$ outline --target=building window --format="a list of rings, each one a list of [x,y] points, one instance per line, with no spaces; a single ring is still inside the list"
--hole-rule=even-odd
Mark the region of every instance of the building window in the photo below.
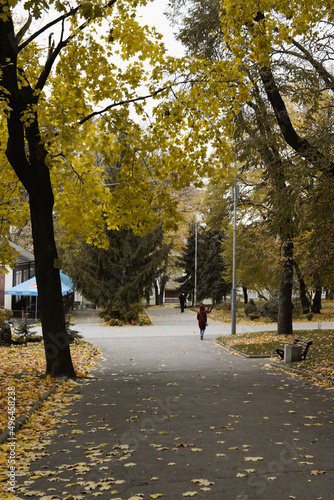
[[[17,271],[16,274],[16,285],[20,285],[18,284],[22,283],[22,271]]]
[[[35,265],[33,262],[30,266],[30,274],[29,278],[31,278],[35,276]]]

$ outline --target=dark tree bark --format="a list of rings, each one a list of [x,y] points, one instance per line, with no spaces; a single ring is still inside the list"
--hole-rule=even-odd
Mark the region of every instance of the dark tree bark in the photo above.
[[[283,263],[280,284],[280,296],[278,312],[278,334],[283,335],[289,335],[293,333],[292,316],[293,305],[292,302],[293,272],[293,242],[289,240],[282,244],[282,251]]]
[[[291,213],[288,211],[282,215],[281,210],[277,210],[277,231],[280,237],[282,244],[282,254],[283,260],[280,283],[278,314],[277,320],[278,326],[278,334],[293,334],[292,312],[293,310],[292,298],[293,276],[293,242],[291,236],[292,231],[291,222]],[[248,104],[255,112],[258,128],[263,139],[263,142],[257,142],[257,148],[263,160],[267,164],[268,175],[275,188],[275,193],[283,200],[286,195],[286,187],[284,163],[280,155],[270,134],[270,125],[268,122],[268,114],[264,103],[258,88],[255,84],[254,86],[256,102],[248,102]],[[254,131],[247,124],[241,114],[239,117],[243,127],[252,138],[256,139]]]
[[[154,282],[155,296],[155,304],[156,306],[161,305],[160,302],[160,297],[158,285],[156,281]]]
[[[242,287],[243,289],[244,303],[247,304],[248,302],[248,292],[247,287]]]
[[[38,292],[38,301],[41,314],[41,318],[46,360],[46,374],[55,377],[64,376],[75,377],[75,373],[70,354],[69,340],[69,336],[66,331],[59,271],[57,264],[58,255],[54,239],[52,213],[53,204],[47,198],[41,201],[42,195],[37,201],[34,196],[30,196],[30,208],[34,246],[36,277]]]
[[[309,313],[310,307],[310,301],[307,295],[307,292],[305,282],[300,271],[299,267],[295,261],[294,262],[294,268],[295,268],[298,280],[300,293],[300,299],[302,307],[302,311],[304,315],[305,314]]]
[[[168,276],[164,274],[161,278],[160,288],[159,301],[159,305],[163,305],[163,300],[165,289],[166,284],[168,281]]]
[[[316,286],[314,298],[313,297],[312,312],[320,315],[322,306],[321,299],[322,289],[320,286]]]
[[[290,119],[289,114],[276,83],[274,76],[270,67],[268,66],[262,66],[259,71],[267,96],[270,102],[276,117],[277,123],[287,144],[301,156],[309,161],[312,165],[317,165],[319,169],[332,175],[334,175],[334,164],[330,159],[325,156],[315,147],[310,144],[308,140],[301,137],[296,131]]]
[[[75,373],[71,358],[69,346],[69,337],[66,332],[59,272],[57,268],[57,251],[54,239],[53,222],[52,216],[54,201],[49,171],[45,161],[46,153],[39,131],[37,113],[30,113],[29,122],[25,123],[22,119],[22,113],[30,109],[38,103],[38,96],[28,84],[19,86],[17,78],[18,71],[17,60],[18,47],[11,18],[6,15],[6,20],[0,21],[0,56],[1,72],[0,79],[1,97],[8,102],[10,110],[7,117],[8,135],[6,154],[9,162],[28,193],[29,199],[36,266],[36,278],[38,289],[38,298],[41,316],[46,358],[46,374],[54,377],[65,376],[74,377]],[[1,14],[6,6],[2,5],[0,9]]]

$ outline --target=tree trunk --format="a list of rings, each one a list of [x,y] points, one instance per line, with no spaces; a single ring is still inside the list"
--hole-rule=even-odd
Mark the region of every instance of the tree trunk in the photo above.
[[[46,374],[55,377],[75,377],[69,346],[69,337],[66,331],[61,289],[59,270],[55,261],[58,257],[54,238],[53,217],[53,209],[54,201],[49,170],[45,161],[46,153],[39,134],[37,115],[34,116],[34,121],[24,130],[20,119],[22,108],[20,103],[13,99],[11,112],[8,118],[8,131],[9,135],[6,152],[7,158],[29,195],[29,200],[36,267],[36,278],[38,290],[38,299],[41,318],[46,360]],[[25,142],[26,136],[29,149],[29,156],[27,156]]]
[[[290,118],[289,113],[286,107],[276,82],[270,66],[266,66],[262,65],[259,70],[260,76],[262,81],[268,98],[270,102],[276,117],[277,123],[287,144],[297,152],[302,157],[308,160],[313,165],[325,172],[329,172],[333,177],[334,173],[334,164],[331,160],[328,155],[325,155],[315,147],[306,139],[300,136],[297,132]]]
[[[282,246],[283,266],[280,283],[279,303],[278,312],[278,334],[283,335],[288,335],[293,333],[292,318],[292,311],[293,307],[292,300],[293,274],[293,242],[289,240],[285,242],[284,241]]]
[[[244,300],[244,304],[247,304],[248,302],[248,291],[247,287],[242,287],[243,289]]]
[[[165,288],[164,286],[160,288],[159,299],[159,305],[163,305],[164,287]]]
[[[157,306],[161,304],[159,304],[160,298],[159,291],[157,282],[155,280],[154,284],[155,294],[155,305]]]
[[[302,311],[304,315],[305,314],[309,313],[310,307],[310,301],[307,295],[305,283],[301,273],[299,267],[295,261],[294,262],[294,267],[296,271],[298,279],[300,292],[300,299],[302,307]]]
[[[320,314],[322,306],[321,301],[322,288],[320,286],[316,286],[315,294],[313,299],[312,310],[313,313]]]
[[[46,362],[46,374],[52,377],[58,377],[62,376],[75,377],[75,373],[71,358],[69,344],[69,336],[66,331],[59,271],[57,264],[58,257],[54,238],[52,212],[53,204],[42,195],[39,200],[34,201],[30,198],[30,208],[35,260],[36,278],[38,290],[38,300],[41,316],[42,327],[45,350]]]
[[[168,281],[168,275],[166,275],[164,274],[161,279],[160,286],[159,303],[159,305],[163,305],[163,299],[165,291],[166,284]]]

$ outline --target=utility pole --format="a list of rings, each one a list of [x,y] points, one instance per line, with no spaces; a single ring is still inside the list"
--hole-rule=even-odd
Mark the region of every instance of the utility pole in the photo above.
[[[236,214],[237,198],[238,200],[239,196],[237,181],[237,176],[235,173],[234,178],[234,186],[232,187],[232,191],[234,210],[233,235],[233,260],[232,283],[232,302],[231,307],[232,311],[231,326],[231,334],[236,334],[236,247],[237,243]]]
[[[194,306],[196,306],[197,302],[197,249],[198,241],[197,243],[198,238],[197,227],[197,218],[195,215],[195,256],[194,283]]]

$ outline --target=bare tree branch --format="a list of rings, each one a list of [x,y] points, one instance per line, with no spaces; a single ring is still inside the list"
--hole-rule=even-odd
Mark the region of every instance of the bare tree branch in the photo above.
[[[307,60],[313,67],[331,90],[334,91],[334,76],[326,70],[326,69],[320,62],[315,60],[310,52],[303,46],[297,41],[293,39],[291,39],[291,41],[295,47],[297,47],[304,55],[302,58]]]
[[[44,26],[39,30],[33,34],[26,40],[21,44],[19,46],[19,51],[23,50],[26,46],[27,46],[41,34],[46,31],[50,28],[61,22],[63,22],[69,17],[76,14],[76,13],[79,8],[79,6],[67,13],[61,16],[60,16]]]
[[[73,8],[68,12],[60,16],[44,26],[39,30],[33,34],[19,46],[19,51],[23,50],[30,43],[34,40],[41,34],[50,28],[61,22],[63,22],[68,18],[72,16],[76,15],[81,6],[81,4],[80,3],[77,7]],[[111,0],[105,4],[105,7],[110,7],[118,1],[116,0]]]
[[[80,126],[81,125],[95,116],[97,116],[101,115],[105,113],[112,108],[126,104],[134,103],[140,101],[147,100],[145,99],[151,98],[163,92],[163,91],[168,89],[168,87],[165,87],[145,96],[143,96],[131,99],[120,101],[107,106],[107,107],[100,111],[95,111],[88,115],[86,117],[79,121]]]
[[[325,156],[315,147],[310,144],[308,140],[300,136],[295,129],[290,119],[289,114],[276,83],[275,79],[270,67],[262,66],[259,71],[266,93],[274,111],[278,125],[287,143],[299,154],[306,159],[312,164],[318,166],[318,168],[329,173],[334,176],[334,163],[329,158]]]

